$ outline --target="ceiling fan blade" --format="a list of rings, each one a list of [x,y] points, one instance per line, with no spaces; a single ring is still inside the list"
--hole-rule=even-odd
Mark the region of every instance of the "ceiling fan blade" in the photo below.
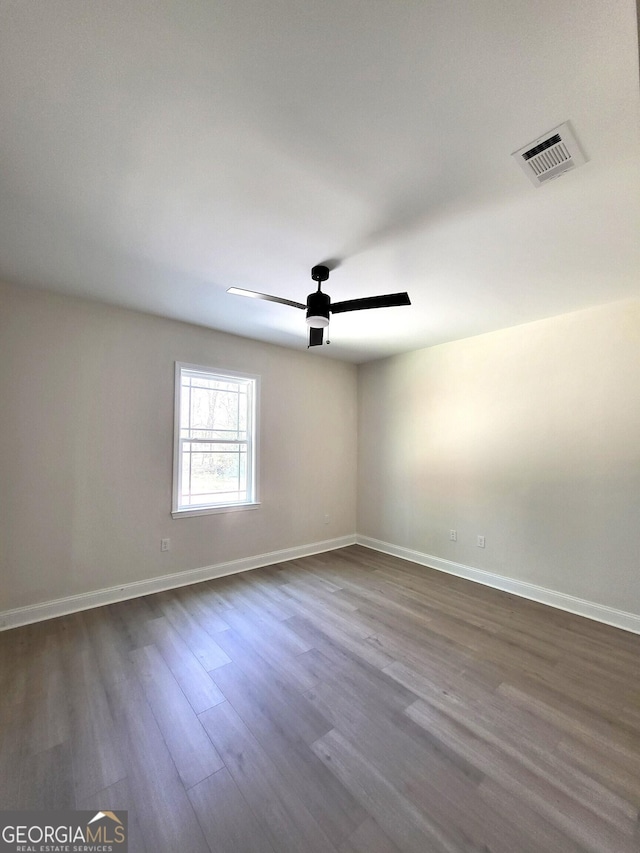
[[[309,327],[309,342],[308,347],[317,346],[322,345],[323,341],[323,328],[319,328]]]
[[[226,292],[231,294],[270,301],[302,309],[306,309],[306,305],[301,303],[283,298],[262,293],[235,287],[229,287]]]
[[[348,300],[331,304],[330,309],[332,313],[339,313],[357,310],[399,306],[407,305],[411,304],[408,293],[399,293]]]

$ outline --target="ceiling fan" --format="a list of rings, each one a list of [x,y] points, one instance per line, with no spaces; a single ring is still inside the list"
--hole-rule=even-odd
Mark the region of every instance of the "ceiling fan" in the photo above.
[[[309,328],[309,347],[323,345],[323,331],[329,324],[329,313],[341,313],[349,311],[387,307],[402,306],[411,304],[409,297],[406,292],[348,300],[331,304],[331,296],[321,291],[321,284],[329,278],[329,267],[322,265],[315,265],[311,271],[311,279],[318,283],[317,290],[309,294],[305,304],[279,297],[235,287],[228,288],[228,293],[275,302],[306,310],[306,321]]]

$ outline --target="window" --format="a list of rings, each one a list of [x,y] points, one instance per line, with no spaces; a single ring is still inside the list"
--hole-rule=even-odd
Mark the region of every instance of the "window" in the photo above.
[[[258,377],[184,364],[176,362],[175,435],[173,506],[174,517],[257,507],[256,456]]]

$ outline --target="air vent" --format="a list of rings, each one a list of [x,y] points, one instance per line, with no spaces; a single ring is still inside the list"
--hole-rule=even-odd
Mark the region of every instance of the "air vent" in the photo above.
[[[585,163],[586,159],[580,149],[575,136],[567,122],[550,131],[511,155],[536,187],[539,186]]]

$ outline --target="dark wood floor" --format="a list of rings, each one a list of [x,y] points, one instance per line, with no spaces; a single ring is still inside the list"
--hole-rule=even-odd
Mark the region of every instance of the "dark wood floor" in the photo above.
[[[637,853],[640,848],[640,637],[355,546],[253,572],[80,613],[0,634],[1,808],[128,809],[132,853],[398,853],[480,853]]]

